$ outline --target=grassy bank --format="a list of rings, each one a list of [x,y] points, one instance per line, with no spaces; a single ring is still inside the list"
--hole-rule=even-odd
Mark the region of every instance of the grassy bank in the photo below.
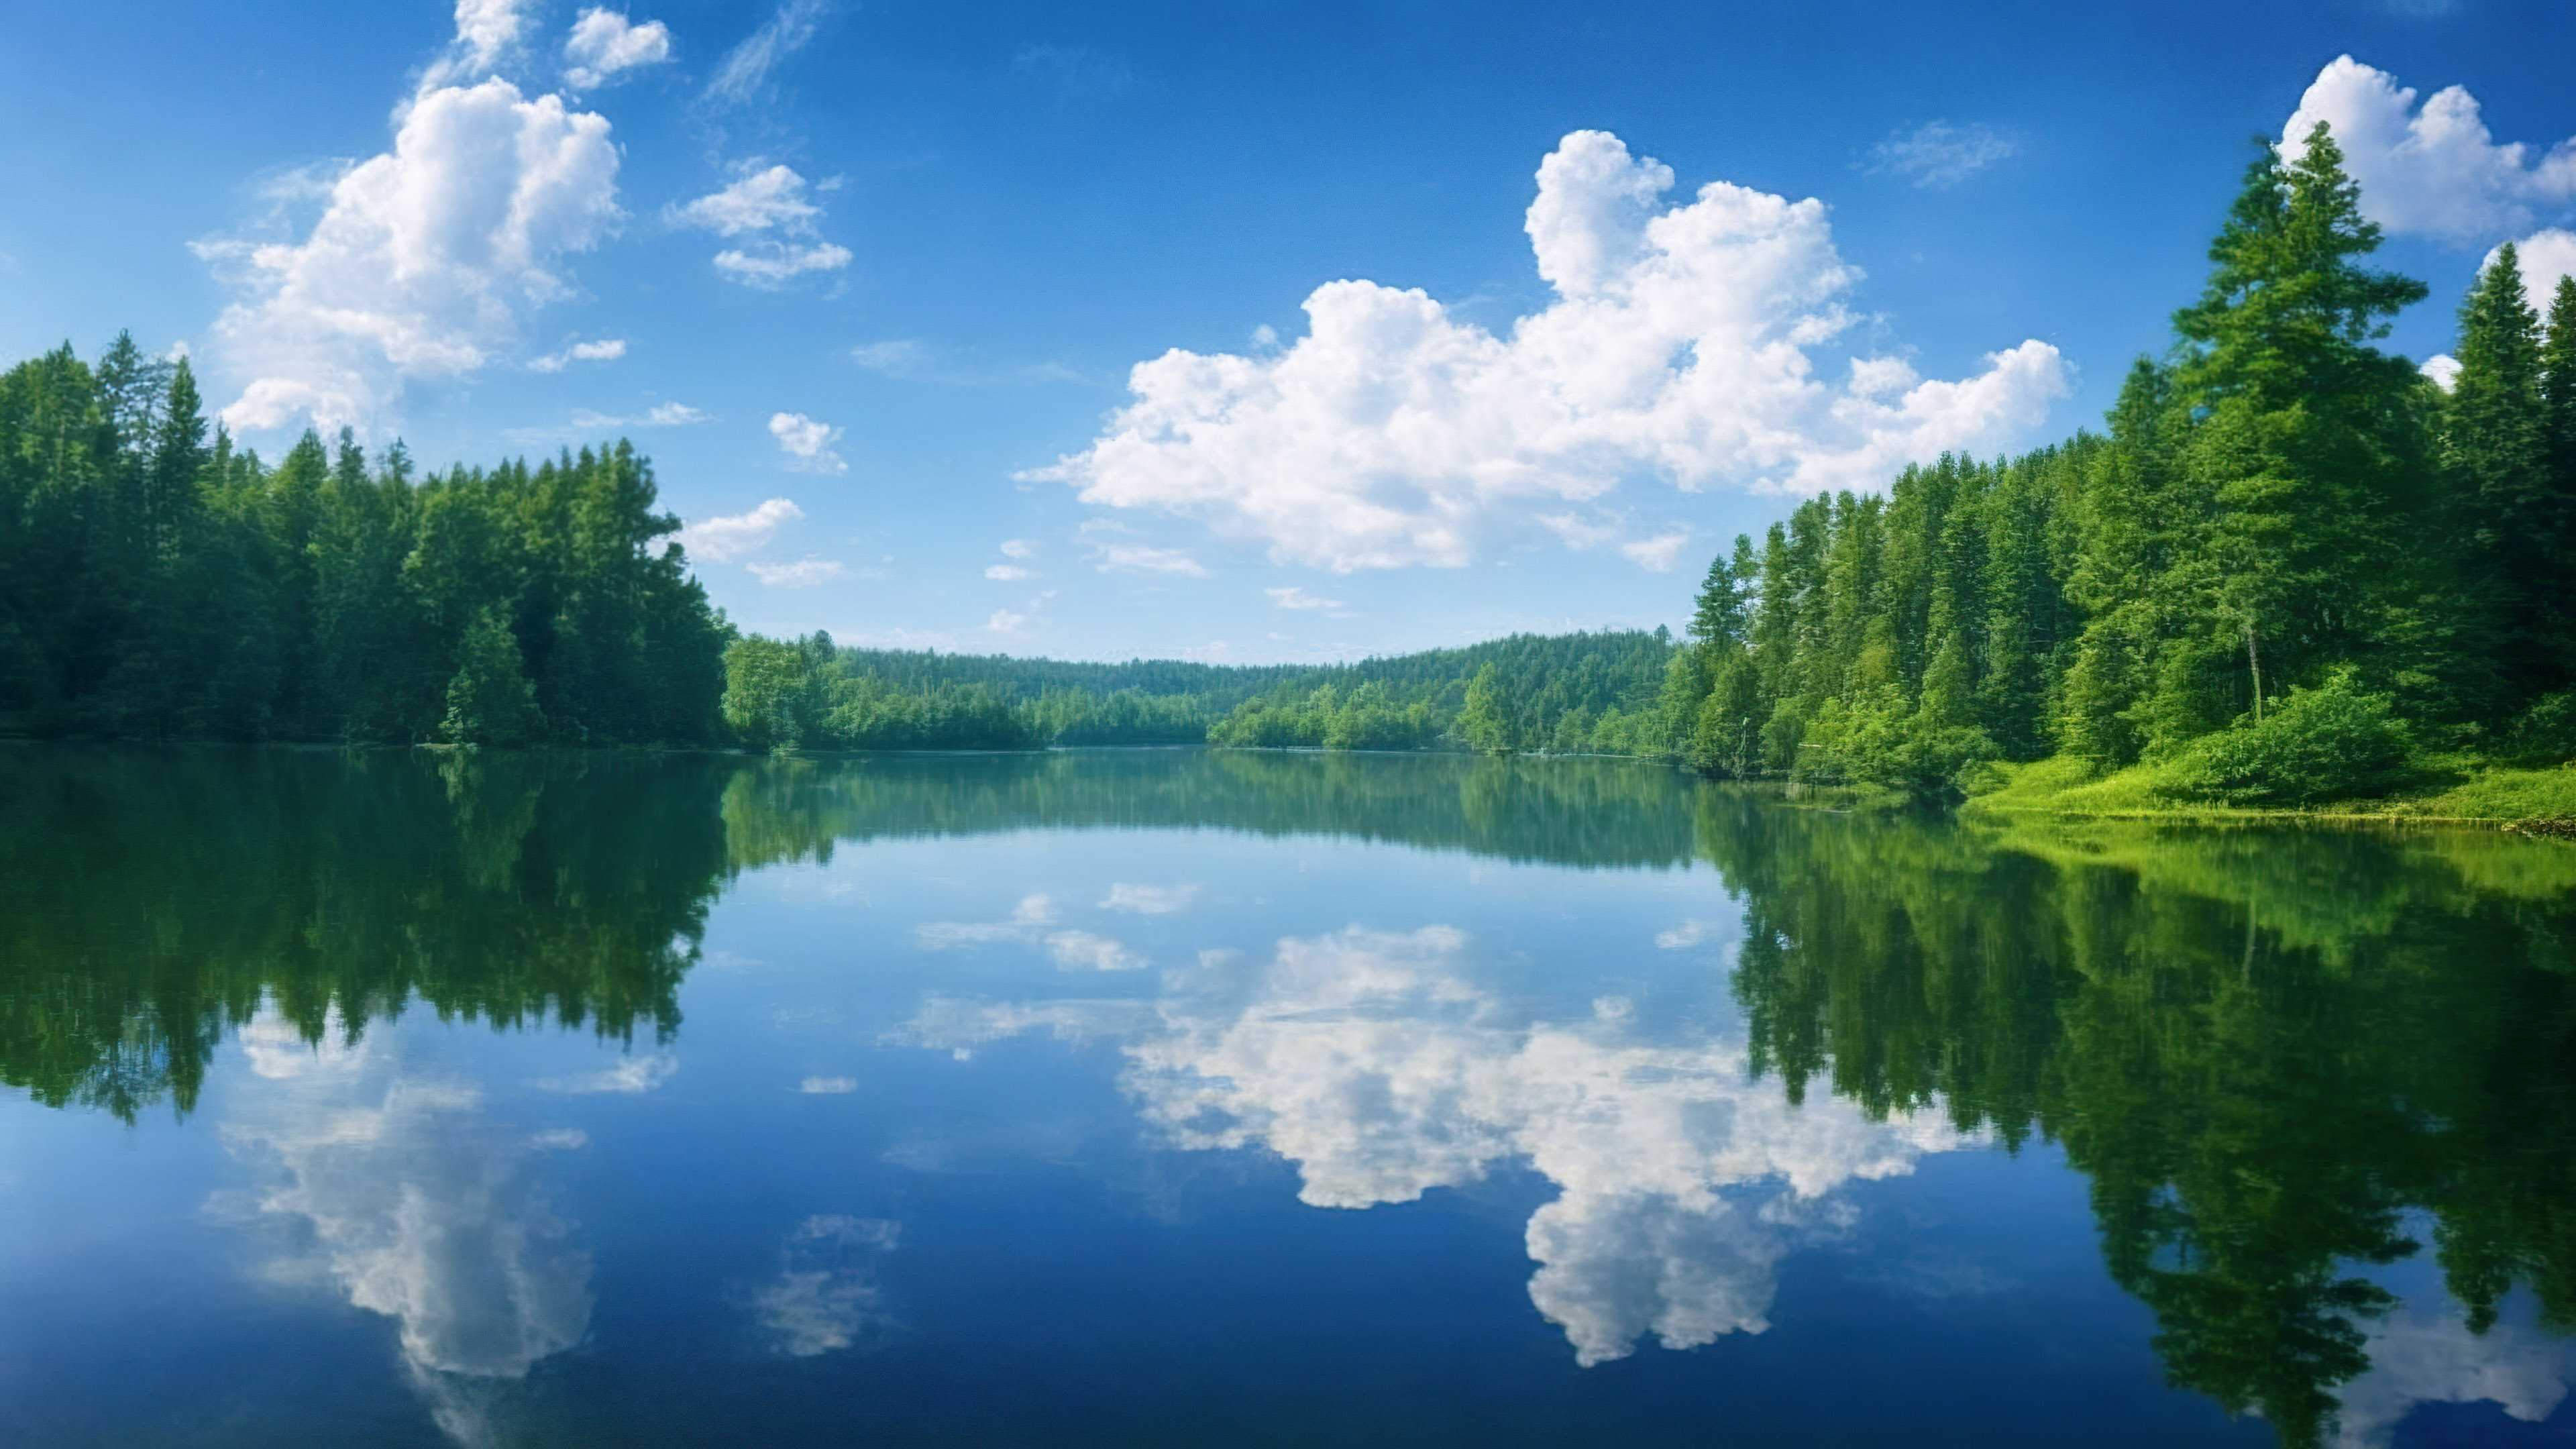
[[[2337,819],[2495,825],[2576,816],[2576,767],[2522,769],[2490,765],[2470,757],[2449,757],[2435,763],[2414,787],[2382,797],[2331,802],[2300,809],[2244,808],[2192,800],[2177,788],[2172,767],[2142,764],[2098,776],[2084,759],[2062,756],[2027,764],[1991,765],[1961,810],[1968,817],[2042,816],[2176,820]]]

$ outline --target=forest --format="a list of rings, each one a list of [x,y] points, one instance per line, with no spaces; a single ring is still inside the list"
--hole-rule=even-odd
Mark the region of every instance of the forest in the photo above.
[[[2381,240],[2322,123],[2294,162],[2266,147],[2215,238],[2204,295],[2174,314],[2172,349],[2133,366],[2107,429],[1994,463],[1951,458],[1905,470],[1885,496],[1820,496],[1713,563],[1663,694],[1670,750],[1711,776],[1886,784],[1932,796],[1993,785],[1993,763],[2063,758],[2077,779],[2134,769],[2145,796],[2290,807],[2389,791],[2482,762],[2559,765],[2576,749],[2576,280],[2560,278],[2544,326],[2509,244],[2489,262],[2460,309],[2455,373],[2444,383],[2373,346],[2426,286],[2364,264]]]
[[[2322,124],[2292,161],[2263,146],[2217,235],[2203,296],[2174,313],[2172,346],[2132,367],[2103,431],[1991,462],[1952,456],[1904,470],[1884,494],[1818,496],[1713,562],[1681,642],[1659,630],[1532,636],[1340,665],[1104,663],[842,648],[824,634],[781,640],[739,633],[708,603],[631,444],[419,476],[399,442],[370,459],[345,430],[333,446],[310,431],[271,466],[208,423],[186,360],[150,358],[123,335],[91,365],[65,347],[0,373],[0,734],[111,738],[883,750],[1162,744],[1630,755],[1672,759],[1711,777],[1888,786],[1925,798],[1992,792],[2016,766],[2053,758],[2058,782],[2134,777],[2144,797],[2277,807],[2380,794],[2490,764],[2555,765],[2576,754],[2576,279],[2560,278],[2544,322],[2506,245],[2461,304],[2455,370],[2441,380],[2375,346],[2426,285],[2367,265],[2381,239]]]

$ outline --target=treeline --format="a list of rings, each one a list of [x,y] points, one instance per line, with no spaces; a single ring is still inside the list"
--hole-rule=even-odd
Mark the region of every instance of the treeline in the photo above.
[[[344,429],[335,449],[309,431],[271,467],[208,424],[187,362],[147,358],[123,335],[90,367],[65,347],[0,373],[0,730],[34,735],[520,744],[716,743],[723,651],[731,635],[672,545],[654,546],[679,520],[656,510],[651,468],[628,447],[419,476],[399,443],[370,461]]]
[[[1167,661],[1085,664],[1051,660],[838,648],[825,633],[783,642],[756,636],[735,640],[725,657],[724,719],[733,737],[754,748],[882,750],[1181,744],[1381,750],[1435,749],[1630,754],[1659,752],[1663,733],[1657,693],[1676,648],[1665,630],[1513,636],[1472,646],[1330,665],[1216,666]]]
[[[1666,748],[1709,775],[1887,783],[1933,794],[1973,782],[1982,762],[2075,754],[2103,771],[2148,763],[2165,793],[2234,803],[2289,804],[2392,789],[2444,756],[2561,761],[2576,751],[2576,280],[2560,279],[2546,328],[2528,302],[2514,249],[2503,247],[2462,306],[2456,372],[2447,389],[2373,344],[2426,286],[2362,264],[2381,241],[2322,123],[2295,162],[2269,151],[2254,164],[2210,253],[2214,268],[2202,298],[2175,313],[2173,349],[2135,365],[2108,420],[2108,431],[1995,464],[1953,459],[1905,470],[1885,497],[1820,497],[1713,565],[1663,695]]]

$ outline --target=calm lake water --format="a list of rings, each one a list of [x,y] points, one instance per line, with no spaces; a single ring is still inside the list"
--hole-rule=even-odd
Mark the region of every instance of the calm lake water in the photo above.
[[[1152,751],[826,761],[16,747],[0,747],[0,1435],[7,1446],[308,1445],[2507,1445],[2575,1443],[2576,848],[2483,835],[2063,827],[2009,831],[1811,811],[1638,764]]]

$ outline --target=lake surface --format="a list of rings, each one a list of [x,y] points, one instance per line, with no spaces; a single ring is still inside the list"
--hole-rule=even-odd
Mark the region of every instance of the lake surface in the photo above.
[[[814,761],[0,746],[0,1444],[155,1445],[2575,1444],[2576,847],[2482,835],[2064,826],[2006,831],[1814,811],[1635,763],[1150,751]]]

